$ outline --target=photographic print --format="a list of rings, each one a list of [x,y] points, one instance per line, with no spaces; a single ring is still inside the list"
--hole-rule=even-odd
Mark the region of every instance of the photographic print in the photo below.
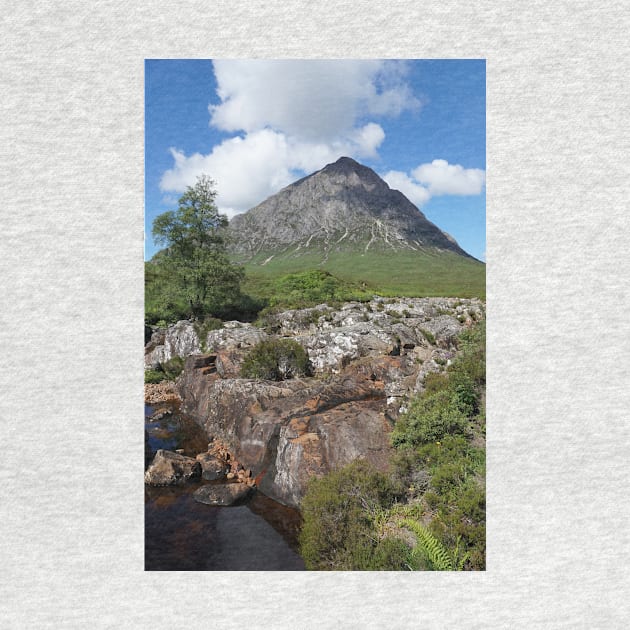
[[[366,571],[485,570],[485,298],[486,71],[484,59],[408,60],[189,60],[149,59],[145,65],[145,570],[341,570]]]

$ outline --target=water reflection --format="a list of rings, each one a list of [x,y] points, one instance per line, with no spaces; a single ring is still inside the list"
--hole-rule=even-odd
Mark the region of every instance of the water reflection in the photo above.
[[[193,492],[205,481],[196,481],[181,487],[145,487],[145,570],[207,571],[212,570],[304,570],[304,564],[297,552],[297,538],[300,526],[300,516],[298,512],[257,493],[244,505],[229,507],[218,507],[197,503],[192,497]],[[146,405],[145,427],[148,433],[150,450],[183,448],[185,455],[192,455],[206,450],[207,442],[205,434],[195,423],[179,415],[176,408],[171,408],[169,413],[158,419],[149,419],[157,410]]]

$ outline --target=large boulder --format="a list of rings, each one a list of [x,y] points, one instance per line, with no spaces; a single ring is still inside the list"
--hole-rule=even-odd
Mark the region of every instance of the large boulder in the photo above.
[[[180,454],[165,450],[159,448],[151,464],[145,473],[145,483],[154,486],[181,485],[191,479],[200,477],[202,470],[200,462],[192,458]]]
[[[232,505],[246,498],[252,491],[252,487],[242,483],[229,483],[227,484],[207,485],[200,488],[194,492],[193,497],[195,501],[209,505],[224,506]]]
[[[207,349],[211,351],[244,349],[248,349],[267,338],[268,335],[264,331],[249,324],[241,324],[235,327],[234,322],[230,322],[231,326],[227,326],[221,329],[210,331],[205,340]]]
[[[318,413],[295,416],[278,428],[276,455],[269,467],[259,478],[258,485],[261,491],[289,505],[298,506],[305,493],[308,482],[313,476],[320,476],[339,468],[359,458],[366,458],[375,466],[382,469],[386,466],[390,449],[388,435],[392,427],[386,416],[382,399],[343,403],[331,409],[324,408]]]
[[[202,472],[202,477],[207,480],[216,480],[224,478],[230,469],[229,465],[222,459],[211,453],[210,452],[198,454],[196,457],[197,461],[201,464]]]
[[[436,342],[439,347],[446,348],[452,347],[455,343],[458,335],[464,326],[454,317],[447,314],[443,314],[429,320],[422,325],[423,329],[429,331],[435,338]]]
[[[164,330],[157,330],[153,335],[150,342],[145,346],[145,367],[156,368],[159,364],[167,362],[176,356],[185,357],[192,354],[196,354],[201,352],[201,345],[197,332],[193,323],[186,320],[182,320]]]
[[[294,379],[280,383],[241,379],[210,379],[185,373],[179,384],[186,390],[186,409],[204,428],[207,434],[224,440],[243,466],[251,470],[257,484],[265,494],[285,504],[297,506],[305,491],[308,479],[313,475],[322,475],[359,457],[366,457],[376,465],[384,465],[390,448],[388,436],[392,424],[387,417],[386,393],[384,382],[347,372],[325,381],[314,379]]]

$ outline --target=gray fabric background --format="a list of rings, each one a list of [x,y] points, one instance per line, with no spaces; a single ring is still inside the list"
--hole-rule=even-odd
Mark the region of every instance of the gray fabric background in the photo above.
[[[628,419],[628,160],[628,10],[625,2],[349,2],[53,2],[3,3],[0,74],[2,211],[0,327],[1,511],[0,627],[6,628],[129,628],[189,626],[216,628],[626,628],[629,542],[627,477],[630,430]],[[143,272],[143,61],[154,57],[479,57],[487,59],[488,95],[488,571],[475,574],[144,573],[143,569],[142,400]]]

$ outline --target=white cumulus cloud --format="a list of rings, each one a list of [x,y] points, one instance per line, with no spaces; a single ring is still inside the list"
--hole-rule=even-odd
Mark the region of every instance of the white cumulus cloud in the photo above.
[[[194,184],[198,176],[204,173],[209,174],[217,184],[217,206],[230,217],[249,208],[291,182],[294,178],[287,164],[288,147],[285,137],[270,130],[262,130],[243,137],[237,136],[215,146],[210,154],[204,155],[198,153],[188,156],[175,149],[170,149],[175,163],[173,168],[165,172],[160,183],[160,188],[164,191],[184,191],[187,186]]]
[[[431,195],[427,188],[419,184],[403,172],[397,171],[390,171],[382,176],[391,188],[401,192],[413,203],[419,207],[423,205],[430,199]]]
[[[452,165],[442,159],[437,159],[429,163],[422,164],[412,170],[410,174],[398,171],[390,171],[382,176],[390,187],[400,191],[411,201],[418,206],[425,204],[432,196],[447,195],[475,195],[480,194],[485,183],[485,171],[480,169],[467,169],[460,165]]]
[[[397,115],[406,109],[419,107],[420,103],[412,94],[404,79],[404,66],[401,62],[372,60],[218,60],[213,63],[221,104],[210,106],[211,124],[227,132],[243,131],[250,132],[267,127],[304,140],[336,140],[341,135],[351,134],[358,117],[373,115]]]
[[[405,109],[418,108],[420,104],[405,82],[405,66],[403,62],[359,60],[355,61],[283,60],[224,60],[214,62],[220,103],[209,107],[211,125],[224,131],[238,134],[213,147],[210,153],[186,155],[183,151],[171,148],[174,166],[163,174],[160,184],[162,192],[183,192],[201,173],[208,173],[217,183],[217,206],[229,216],[245,211],[301,176],[317,170],[344,155],[357,158],[376,157],[386,134],[377,122],[364,122],[369,115],[398,115]]]
[[[466,169],[459,164],[453,165],[442,159],[437,159],[429,163],[420,165],[412,171],[413,178],[427,187],[432,195],[476,195],[481,193],[485,180],[485,171],[480,169]]]

